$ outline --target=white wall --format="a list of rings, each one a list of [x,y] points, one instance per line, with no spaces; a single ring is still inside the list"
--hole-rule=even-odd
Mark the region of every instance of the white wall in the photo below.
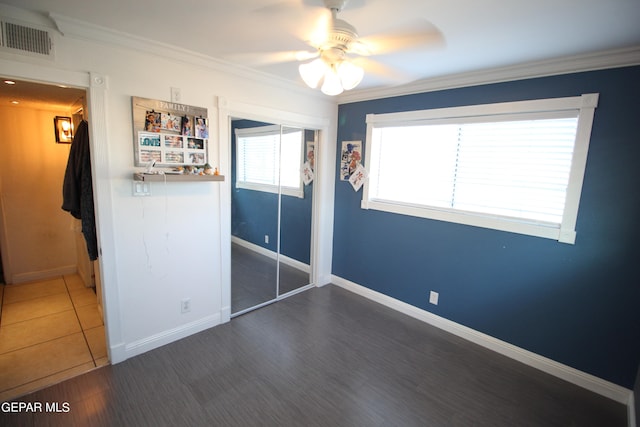
[[[228,183],[153,183],[151,197],[132,197],[132,177],[134,166],[131,96],[169,100],[171,87],[181,88],[182,103],[207,108],[210,120],[209,163],[221,167],[221,174],[228,175],[228,141],[217,136],[218,119],[217,98],[221,98],[324,119],[331,123],[331,133],[335,134],[336,104],[331,100],[320,98],[315,93],[259,76],[253,78],[244,70],[233,71],[207,59],[183,52],[165,51],[148,43],[95,29],[58,17],[58,25],[65,35],[57,39],[54,63],[0,52],[0,66],[16,75],[54,82],[61,79],[83,81],[88,72],[104,77],[106,83],[86,78],[87,86],[99,86],[97,91],[89,91],[89,123],[93,125],[92,144],[97,195],[98,223],[102,253],[101,260],[108,342],[112,361],[119,361],[227,320],[222,314],[224,294],[222,272],[228,259],[224,245],[230,225],[225,223],[229,216]],[[181,314],[179,301],[184,298],[191,298],[191,313]],[[106,146],[93,146],[101,143],[104,132]],[[170,59],[168,55],[179,55],[181,60]]]

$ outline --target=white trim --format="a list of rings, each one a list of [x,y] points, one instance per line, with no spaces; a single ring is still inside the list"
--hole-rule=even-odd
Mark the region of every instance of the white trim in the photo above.
[[[640,65],[640,45],[628,48],[615,49],[579,55],[559,57],[547,60],[523,63],[510,66],[485,69],[441,76],[425,79],[405,85],[391,87],[375,88],[346,91],[336,97],[339,104],[344,104],[414,94],[481,85],[575,73]]]
[[[197,333],[216,326],[221,323],[221,318],[220,314],[215,314],[189,323],[185,324],[178,327],[163,331],[162,332],[125,345],[123,351],[125,358],[130,358],[155,349]]]
[[[230,170],[231,156],[229,149],[231,134],[231,118],[241,118],[307,129],[319,130],[319,138],[316,148],[316,169],[313,198],[311,244],[311,283],[329,283],[331,274],[333,235],[334,180],[337,127],[333,125],[330,133],[331,120],[327,117],[310,116],[232,100],[222,97],[217,97],[220,150],[220,160],[221,170]],[[231,236],[231,180],[226,180],[220,187],[220,202],[221,210],[220,217],[221,237],[220,241],[221,257],[221,297],[222,307],[230,307],[231,303]],[[224,317],[222,321],[229,321],[230,317]]]
[[[90,142],[91,150],[92,175],[99,254],[100,260],[98,264],[102,287],[103,314],[105,319],[107,348],[110,362],[115,364],[126,360],[126,352],[116,350],[125,343],[119,304],[120,299],[117,275],[117,267],[115,251],[116,246],[115,241],[114,229],[112,185],[109,169],[108,149],[109,145],[107,125],[107,102],[108,76],[97,73],[89,73],[88,103],[89,123],[91,138]]]
[[[231,236],[231,242],[234,243],[274,260],[278,258],[278,254],[275,252],[261,246],[252,243],[243,239],[239,238],[235,236]],[[282,263],[310,274],[311,270],[310,265],[306,264],[302,262],[284,255],[280,253],[279,259]]]
[[[585,108],[596,108],[598,100],[598,93],[569,97],[549,98],[484,104],[466,105],[461,106],[397,112],[393,113],[371,114],[366,115],[366,123],[379,125],[400,123],[402,126],[406,122],[418,122],[427,121],[451,118],[455,119],[482,116],[499,116],[504,115],[511,116],[522,114],[545,112],[555,112],[576,111]]]
[[[255,252],[259,254],[275,260],[277,256],[276,252],[250,242],[240,238],[232,235],[231,238],[231,242],[239,245]]]
[[[599,97],[597,92],[578,96],[463,106],[366,115],[365,167],[367,174],[362,194],[361,208],[376,210],[462,224],[552,239],[565,243],[574,244],[576,237],[575,230],[593,120]],[[457,209],[399,202],[372,198],[369,193],[371,177],[373,129],[395,126],[429,125],[447,123],[462,123],[557,117],[578,117],[572,161],[565,199],[564,211],[561,223],[546,223],[523,218],[512,218],[504,216],[485,214],[481,212],[468,212]]]
[[[575,231],[585,171],[593,121],[599,97],[599,94],[584,94],[582,98],[574,147],[571,170],[566,192],[565,209],[561,225],[558,239],[560,242],[574,244],[576,237]]]
[[[534,353],[454,322],[355,283],[332,274],[332,283],[345,289],[448,332],[496,352],[593,392],[611,399],[622,404],[629,405],[632,401],[633,392],[628,389]]]
[[[67,266],[59,267],[51,269],[31,272],[13,274],[12,277],[7,278],[7,283],[14,284],[22,283],[39,280],[44,280],[66,275],[77,273],[77,269],[76,265],[69,265]]]
[[[102,74],[64,70],[44,65],[35,67],[31,64],[0,58],[0,68],[4,70],[4,76],[36,81],[48,84],[63,84],[87,90],[90,132],[92,136],[91,141],[91,150],[93,177],[94,199],[96,206],[96,223],[101,261],[99,273],[102,279],[103,304],[106,342],[110,362],[114,364],[126,360],[126,354],[122,349],[124,342],[120,312],[115,251],[111,186],[109,171],[107,125],[107,95],[108,77]]]

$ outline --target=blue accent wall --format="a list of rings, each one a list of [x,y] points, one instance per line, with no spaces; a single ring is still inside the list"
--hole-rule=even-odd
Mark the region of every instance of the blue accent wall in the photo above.
[[[343,140],[365,140],[367,114],[582,95],[586,93],[600,93],[599,104],[596,110],[577,225],[577,239],[574,246],[547,239],[360,208],[362,190],[355,194],[350,184],[336,177],[333,274],[517,346],[633,390],[640,359],[640,165],[640,67],[621,68],[469,87],[339,105],[337,153]],[[440,292],[439,306],[428,304],[429,290]]]
[[[236,188],[236,146],[235,129],[266,126],[271,124],[247,120],[233,120],[232,125],[232,139],[231,144],[232,156],[231,173],[232,185],[232,222],[231,231],[232,235],[272,251],[277,251],[278,194]],[[310,264],[310,249],[312,210],[312,201],[313,183],[304,187],[304,197],[300,198],[286,195],[281,196],[281,241],[280,252],[284,255],[306,264]],[[264,235],[270,235],[269,244],[264,243]],[[307,141],[314,136],[307,131]]]

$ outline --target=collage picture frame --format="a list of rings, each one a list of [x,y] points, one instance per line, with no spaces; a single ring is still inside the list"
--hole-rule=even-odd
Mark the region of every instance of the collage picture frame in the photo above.
[[[161,167],[198,166],[203,166],[208,163],[208,149],[209,121],[207,115],[207,109],[203,108],[163,101],[136,97],[132,97],[132,105],[134,129],[134,148],[135,166],[144,166],[152,162]]]

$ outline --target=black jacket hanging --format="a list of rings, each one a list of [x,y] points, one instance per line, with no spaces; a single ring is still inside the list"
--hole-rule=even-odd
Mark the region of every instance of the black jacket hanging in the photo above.
[[[81,220],[83,234],[87,245],[87,249],[90,260],[96,260],[98,256],[97,236],[95,222],[91,167],[88,124],[84,119],[77,128],[70,151],[63,184],[63,200],[62,209],[71,213],[73,217]]]

